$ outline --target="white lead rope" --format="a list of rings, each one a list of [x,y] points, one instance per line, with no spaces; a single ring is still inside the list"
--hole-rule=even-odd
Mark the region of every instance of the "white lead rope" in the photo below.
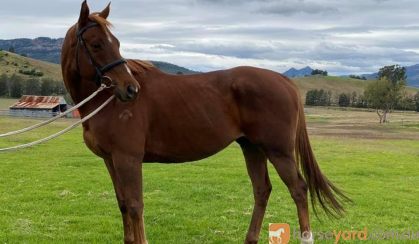
[[[108,88],[109,87],[103,84],[98,88],[98,89],[89,96],[79,103],[70,109],[48,120],[39,123],[29,127],[14,131],[2,134],[0,134],[0,138],[23,133],[41,127],[50,123],[60,118],[61,118],[74,111],[96,96],[99,93],[106,88]]]
[[[76,127],[80,124],[86,121],[98,113],[108,104],[115,98],[115,95],[113,95],[107,99],[104,103],[88,115],[75,123],[64,129],[54,134],[42,139],[32,142],[25,144],[20,145],[6,148],[2,148],[1,147],[0,152],[11,151],[17,150],[30,147],[38,144],[46,142],[59,136],[67,132]]]

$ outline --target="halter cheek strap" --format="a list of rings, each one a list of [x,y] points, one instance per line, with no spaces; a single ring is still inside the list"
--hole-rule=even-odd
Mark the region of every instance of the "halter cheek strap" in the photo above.
[[[89,23],[89,24],[77,31],[77,43],[76,58],[77,70],[80,74],[79,61],[79,48],[81,44],[85,53],[88,58],[90,64],[95,68],[95,72],[96,72],[94,80],[97,86],[100,86],[104,77],[104,74],[108,71],[121,64],[123,64],[127,62],[124,58],[119,59],[107,64],[103,66],[101,66],[96,62],[91,53],[87,47],[85,42],[83,38],[83,33],[87,31],[89,29],[93,27],[99,26],[99,24],[95,23]]]

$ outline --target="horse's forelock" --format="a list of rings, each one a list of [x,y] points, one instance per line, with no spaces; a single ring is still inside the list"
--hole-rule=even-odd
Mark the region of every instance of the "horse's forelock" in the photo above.
[[[89,17],[90,20],[97,23],[98,24],[105,30],[106,30],[110,27],[112,27],[112,24],[106,19],[101,17],[98,12],[97,12],[90,14]]]

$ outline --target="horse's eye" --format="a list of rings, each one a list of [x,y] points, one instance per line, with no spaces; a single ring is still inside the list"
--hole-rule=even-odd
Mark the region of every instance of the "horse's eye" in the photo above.
[[[101,45],[97,43],[93,44],[92,43],[92,47],[95,49],[100,49],[101,47]]]

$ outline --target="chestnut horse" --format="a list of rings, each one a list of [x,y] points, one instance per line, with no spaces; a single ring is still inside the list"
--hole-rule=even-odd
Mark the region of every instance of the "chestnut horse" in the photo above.
[[[271,162],[282,180],[288,188],[297,208],[301,233],[306,237],[303,242],[311,243],[307,195],[309,189],[313,205],[318,202],[327,213],[342,213],[341,197],[345,197],[321,172],[311,149],[307,133],[303,108],[298,90],[291,80],[273,71],[251,67],[239,67],[226,70],[190,75],[170,75],[160,71],[148,62],[122,59],[119,50],[119,41],[110,33],[107,19],[110,10],[109,5],[101,12],[91,14],[85,0],[82,5],[78,22],[68,30],[63,44],[61,64],[65,84],[73,100],[77,103],[95,91],[104,79],[113,84],[113,89],[107,89],[80,109],[81,117],[86,116],[114,93],[117,97],[98,114],[83,124],[84,141],[91,151],[103,159],[113,182],[119,207],[122,215],[125,243],[147,243],[144,228],[142,182],[142,162],[178,163],[203,159],[220,151],[235,141],[241,146],[253,188],[254,208],[245,243],[257,243],[264,215],[271,189],[271,185],[267,170],[267,159]]]

